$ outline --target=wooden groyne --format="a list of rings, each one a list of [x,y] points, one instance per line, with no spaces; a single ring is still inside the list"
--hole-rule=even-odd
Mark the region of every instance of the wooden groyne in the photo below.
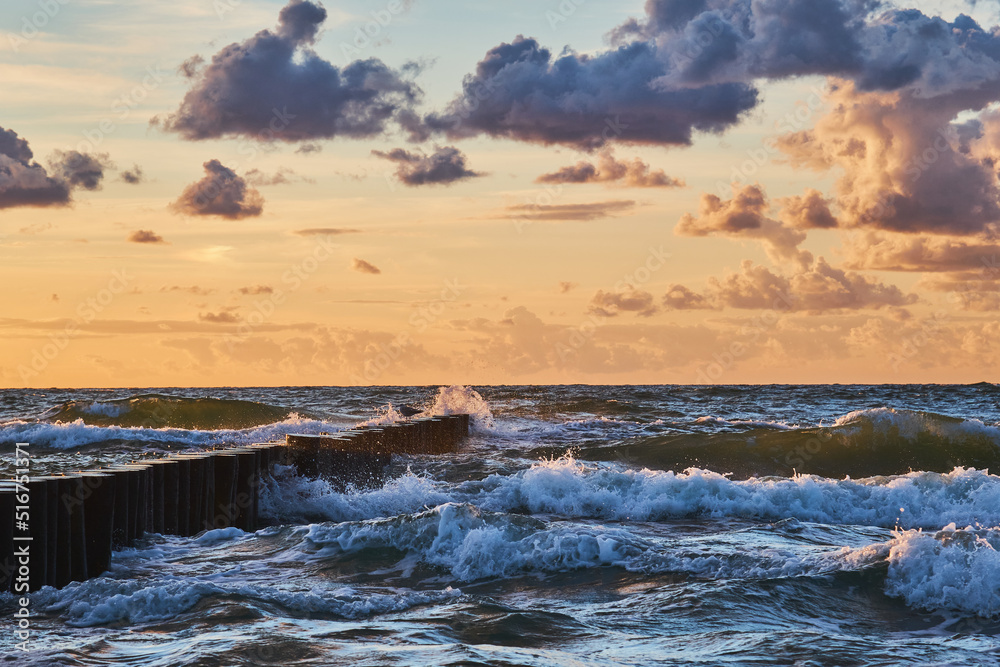
[[[206,530],[235,527],[251,533],[260,527],[259,508],[261,482],[272,475],[274,464],[293,465],[301,476],[325,478],[341,488],[351,485],[368,486],[381,484],[392,456],[454,453],[470,429],[470,415],[448,415],[315,435],[289,434],[284,441],[149,459],[66,475],[28,477],[0,482],[0,590],[24,593],[46,585],[56,587],[98,576],[107,571],[113,551],[131,546],[147,533],[192,536]]]

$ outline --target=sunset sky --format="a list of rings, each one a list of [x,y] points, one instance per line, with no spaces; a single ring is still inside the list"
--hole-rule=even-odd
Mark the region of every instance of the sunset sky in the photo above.
[[[1000,9],[996,2],[905,2],[776,0],[522,1],[509,2],[192,0],[11,0],[0,7],[0,259],[6,287],[0,330],[0,384],[11,387],[568,383],[993,382],[1000,356]]]

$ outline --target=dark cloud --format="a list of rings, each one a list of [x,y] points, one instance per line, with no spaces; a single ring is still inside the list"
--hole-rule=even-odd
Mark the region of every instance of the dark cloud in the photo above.
[[[630,287],[623,292],[607,292],[600,290],[592,297],[588,309],[589,313],[604,317],[614,317],[623,312],[632,312],[644,317],[652,316],[658,311],[653,295],[645,291],[634,287]]]
[[[15,131],[0,128],[0,209],[23,206],[43,207],[48,206],[65,206],[71,202],[70,185],[63,180],[50,176],[44,167],[33,161],[34,156],[27,141],[17,135]]]
[[[508,218],[512,219],[530,221],[586,221],[614,217],[619,214],[629,211],[635,207],[636,202],[632,200],[613,200],[601,202],[578,204],[544,205],[536,204],[529,204],[507,206]]]
[[[128,241],[130,242],[144,244],[165,244],[166,242],[164,238],[153,231],[147,230],[138,230],[129,234]]]
[[[355,257],[352,262],[352,268],[356,271],[363,273],[375,275],[381,274],[381,270],[372,264],[364,260]]]
[[[307,228],[293,231],[296,235],[305,236],[331,236],[347,234],[361,233],[363,230],[346,228]]]
[[[322,152],[323,148],[320,144],[312,143],[304,143],[296,149],[295,153],[302,154],[310,154]]]
[[[205,60],[203,56],[199,55],[194,55],[183,62],[178,68],[178,74],[189,79],[196,77],[203,67]]]
[[[71,150],[69,151],[55,151],[49,161],[53,174],[68,184],[70,188],[81,188],[92,191],[100,189],[106,170],[114,168],[114,164],[110,160],[108,154],[87,154]]]
[[[431,155],[407,151],[400,148],[387,152],[372,150],[373,155],[397,163],[396,176],[403,184],[411,187],[440,184],[446,185],[484,175],[468,168],[466,164],[466,156],[454,146],[436,147]]]
[[[672,65],[667,73],[655,83],[663,88],[786,78],[807,75],[829,75],[852,79],[862,91],[918,90],[926,97],[953,94],[958,88],[973,92],[986,80],[991,80],[994,91],[1000,58],[1000,32],[984,30],[964,14],[951,23],[913,9],[896,9],[876,0],[709,0],[705,2],[663,0],[646,2],[646,21],[631,22],[616,34],[619,41],[644,40],[657,44],[660,56]]]
[[[463,83],[463,92],[442,111],[403,123],[418,140],[438,131],[453,139],[485,135],[543,144],[564,144],[588,151],[613,141],[631,144],[690,145],[693,131],[718,132],[737,123],[745,112],[757,105],[757,92],[749,84],[737,83],[668,89],[650,85],[668,73],[670,65],[660,57],[653,42],[636,42],[594,55],[569,53],[555,58],[535,40],[519,36],[512,42],[493,47]]]
[[[264,201],[259,192],[248,185],[246,181],[217,160],[213,159],[203,164],[207,176],[188,186],[177,200],[170,205],[175,212],[187,215],[208,216],[214,215],[232,219],[259,216],[262,212]]]
[[[134,166],[130,169],[123,170],[120,174],[121,180],[129,184],[141,184],[144,180],[145,176],[143,171],[139,165],[132,165]]]
[[[244,42],[227,46],[214,56],[203,70],[192,70],[194,83],[175,113],[152,122],[189,140],[242,136],[260,140],[293,142],[336,137],[364,138],[382,133],[396,113],[414,103],[421,93],[417,87],[377,59],[358,60],[340,69],[324,60],[309,48],[328,13],[321,6],[305,0],[293,0],[281,10],[277,30],[263,30]]]
[[[650,165],[637,158],[630,161],[616,159],[611,150],[603,150],[597,164],[589,161],[581,161],[572,166],[564,167],[555,172],[539,176],[535,182],[556,184],[569,183],[615,183],[629,187],[667,188],[684,187],[684,181],[668,176],[663,170],[653,170]]]
[[[461,93],[442,111],[419,118],[411,113],[400,119],[417,141],[440,132],[453,139],[481,135],[545,144],[563,144],[590,150],[612,142],[661,145],[690,145],[693,132],[720,132],[735,124],[758,103],[757,82],[813,75],[835,76],[852,81],[861,91],[900,91],[929,100],[961,98],[966,109],[981,109],[996,98],[1000,85],[1000,30],[986,31],[965,15],[950,22],[912,10],[898,10],[877,0],[649,0],[643,20],[632,19],[611,33],[613,48],[591,54],[566,52],[556,57],[535,40],[521,36],[492,48],[464,80]]]

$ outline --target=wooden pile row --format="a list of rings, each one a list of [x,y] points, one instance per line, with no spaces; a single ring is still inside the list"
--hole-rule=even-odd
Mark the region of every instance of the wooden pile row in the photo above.
[[[297,467],[299,474],[309,477],[321,477],[338,485],[377,486],[382,483],[384,470],[393,455],[446,454],[455,452],[463,438],[470,433],[470,416],[466,414],[435,416],[381,426],[363,427],[331,433],[323,433],[318,435],[288,434],[285,439],[289,449],[289,462]]]
[[[274,463],[294,464],[302,475],[326,478],[341,486],[379,484],[393,454],[443,454],[456,451],[460,441],[469,431],[469,415],[456,415],[407,421],[380,427],[361,428],[321,435],[288,435],[285,441],[138,461],[75,474],[37,477],[0,482],[0,591],[29,592],[47,585],[58,587],[100,575],[108,569],[112,551],[130,546],[146,533],[192,536],[202,531],[234,526],[248,532],[258,529],[259,482],[272,473]]]
[[[136,462],[67,475],[34,477],[0,484],[0,590],[22,593],[48,585],[58,587],[100,575],[108,568],[112,551],[129,546],[147,532],[169,535],[193,536],[204,530],[234,526],[247,531],[257,530],[258,488],[262,476],[270,474],[272,463],[285,461],[286,446],[281,443],[266,443],[247,447],[179,455]]]

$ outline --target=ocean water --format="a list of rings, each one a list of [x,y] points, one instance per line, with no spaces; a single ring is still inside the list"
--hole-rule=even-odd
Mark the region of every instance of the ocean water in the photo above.
[[[262,492],[263,528],[252,534],[226,528],[187,538],[148,535],[135,547],[115,553],[110,572],[94,580],[32,593],[33,626],[27,654],[14,649],[13,595],[0,594],[0,652],[14,664],[37,665],[680,665],[1000,665],[1000,476],[1000,399],[1000,387],[986,383],[968,386],[624,386],[43,390],[0,391],[0,474],[12,475],[14,442],[30,442],[35,474],[73,470],[171,452],[281,439],[287,432],[316,432],[393,419],[404,404],[435,413],[470,412],[474,432],[458,455],[395,457],[382,488],[338,490],[283,467]]]

